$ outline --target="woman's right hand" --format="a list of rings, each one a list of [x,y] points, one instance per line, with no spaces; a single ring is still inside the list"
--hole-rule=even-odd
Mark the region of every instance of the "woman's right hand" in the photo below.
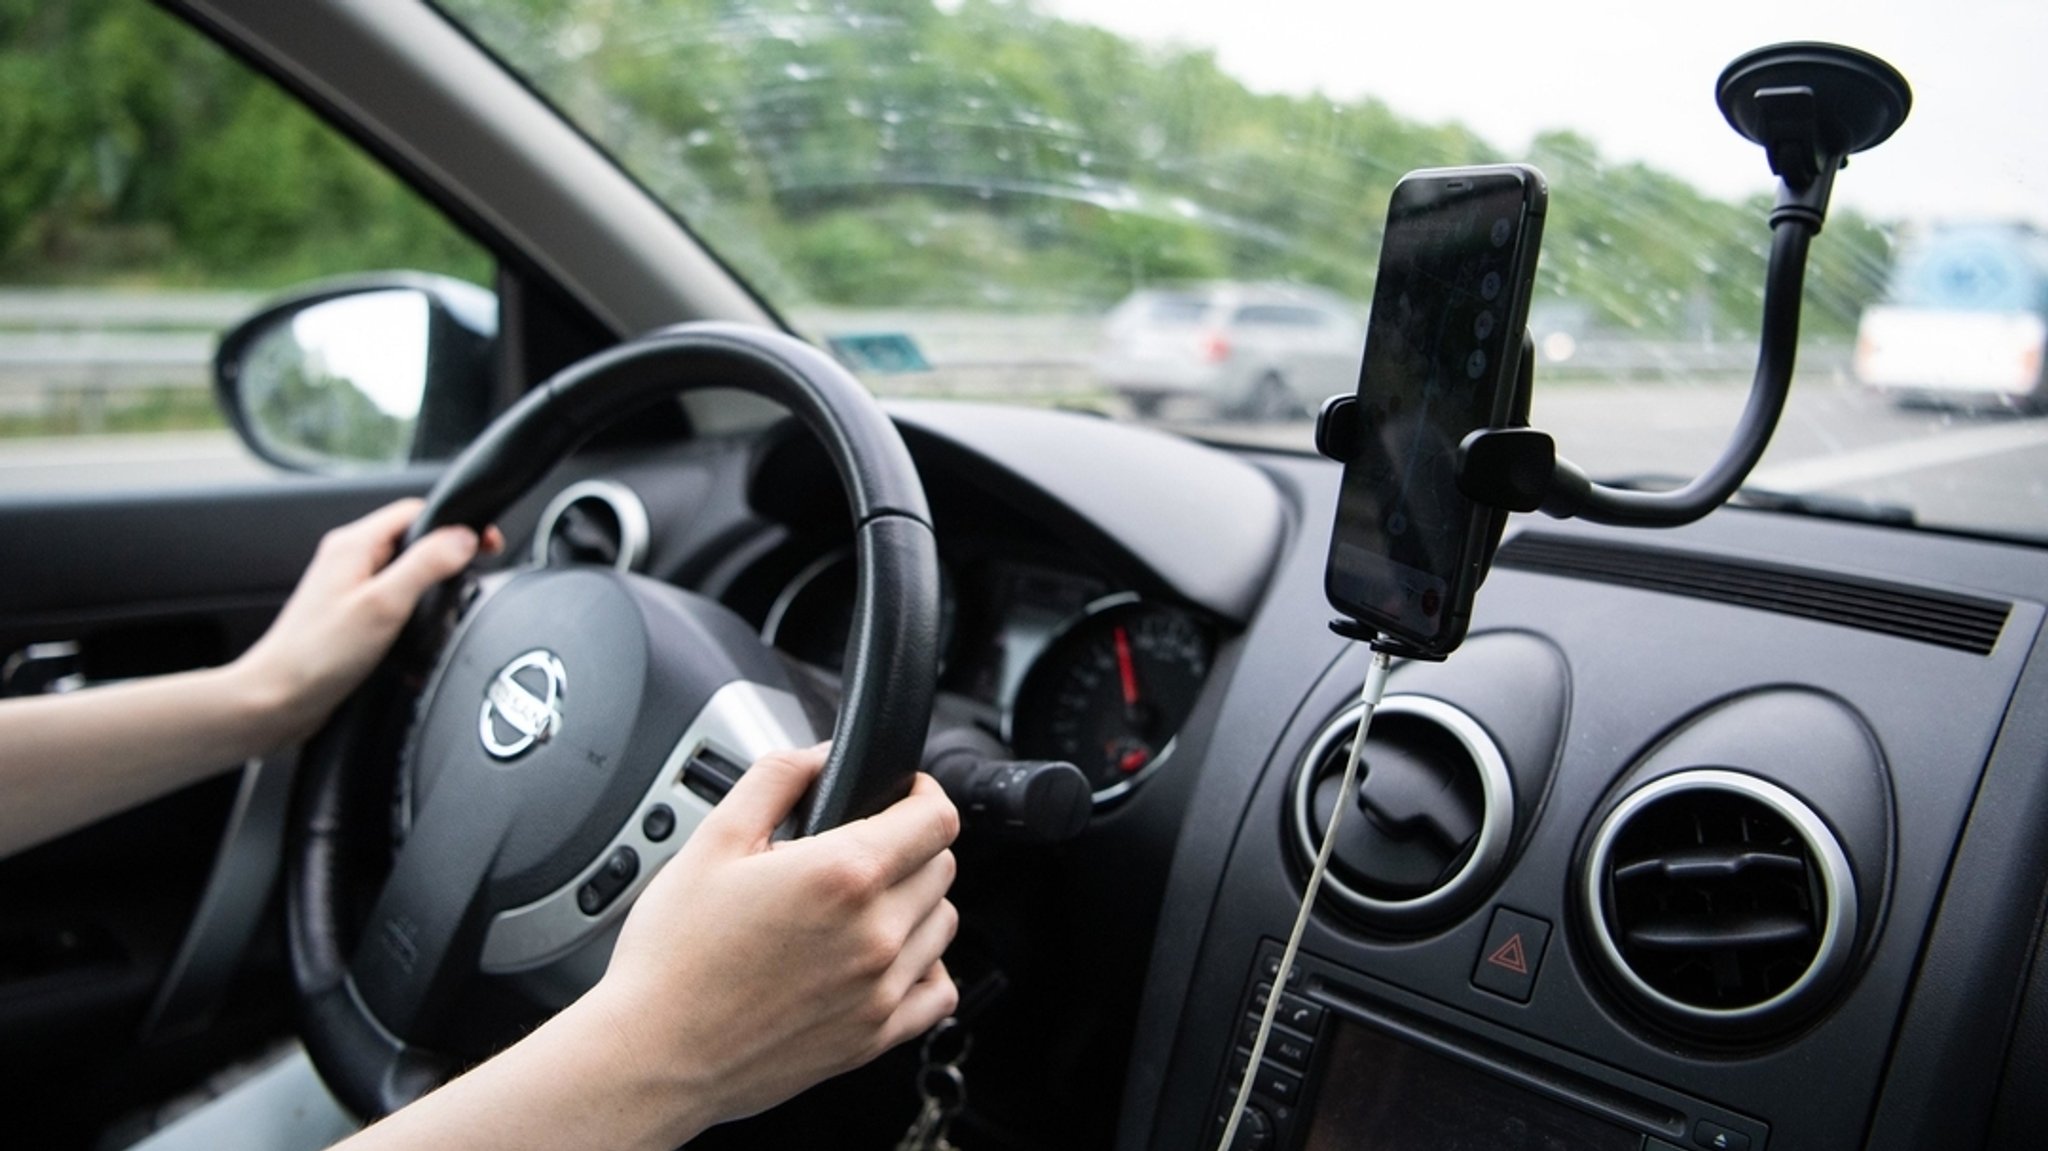
[[[767,756],[753,765],[642,893],[624,926],[607,972],[596,989],[571,1009],[608,1014],[638,1072],[667,1079],[678,1097],[701,1105],[679,1133],[678,1143],[706,1125],[756,1113],[927,1030],[955,1008],[958,994],[940,959],[957,928],[957,913],[945,896],[956,871],[950,846],[960,828],[957,811],[930,777],[919,774],[909,796],[878,815],[808,838],[773,843],[772,837],[823,768],[826,745]]]

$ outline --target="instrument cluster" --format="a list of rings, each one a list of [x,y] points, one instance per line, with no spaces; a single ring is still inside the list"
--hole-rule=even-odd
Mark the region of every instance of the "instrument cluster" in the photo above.
[[[971,550],[941,558],[941,687],[1021,758],[1071,761],[1088,777],[1098,806],[1124,797],[1166,763],[1212,667],[1218,636],[1216,625],[1198,610],[1115,587],[1109,581],[1037,558]],[[835,673],[843,661],[852,618],[856,568],[851,548],[841,547],[814,558],[782,587],[761,625],[765,641],[804,663]]]

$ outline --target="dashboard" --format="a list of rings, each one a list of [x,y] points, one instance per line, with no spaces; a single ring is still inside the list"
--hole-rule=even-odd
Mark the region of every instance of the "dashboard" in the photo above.
[[[1075,761],[1090,779],[1096,813],[1079,839],[1053,847],[961,840],[960,939],[950,957],[976,1037],[972,1106],[955,1133],[993,1147],[1213,1147],[1239,1082],[1253,1076],[1252,1114],[1236,1145],[1278,1149],[1614,1148],[1618,1151],[2029,1145],[2048,1029],[2039,915],[2048,875],[2048,662],[2038,656],[2048,554],[1991,541],[1736,509],[1659,534],[1517,520],[1478,599],[1471,640],[1447,662],[1397,664],[1355,795],[1336,794],[1367,655],[1329,631],[1320,577],[1337,478],[1333,466],[1297,455],[1229,451],[1088,417],[923,402],[892,407],[932,498],[946,585],[944,659],[934,731],[966,727],[1011,755]],[[829,692],[846,632],[852,576],[837,489],[815,448],[786,428],[759,438],[703,439],[665,460],[586,453],[575,466],[639,492],[653,526],[647,571],[724,601]],[[1352,804],[1297,964],[1278,966],[1314,847],[1338,802]],[[1250,1029],[1276,994],[1279,1024],[1265,1061],[1249,1066]]]

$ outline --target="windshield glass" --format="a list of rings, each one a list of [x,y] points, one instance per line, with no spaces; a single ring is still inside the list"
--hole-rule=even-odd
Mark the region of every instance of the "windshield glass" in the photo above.
[[[1798,381],[1775,443],[1750,483],[1781,493],[1823,495],[1829,511],[1909,512],[1920,524],[2048,539],[2048,428],[2042,344],[2048,340],[2048,152],[2040,148],[2035,57],[2048,39],[2048,6],[2012,0],[1886,6],[1793,0],[1689,6],[1587,2],[1391,6],[1297,0],[1100,3],[1077,0],[448,0],[445,7],[611,152],[804,334],[832,347],[876,392],[1077,407],[1221,438],[1303,449],[1320,399],[1353,389],[1390,189],[1409,169],[1501,161],[1531,162],[1547,174],[1551,197],[1529,326],[1538,352],[1533,420],[1594,476],[1656,484],[1690,476],[1716,456],[1746,397],[1755,351],[1773,180],[1763,152],[1728,128],[1713,100],[1720,69],[1745,50],[1790,39],[1826,39],[1876,52],[1914,84],[1915,107],[1904,129],[1843,173],[1808,269]]]

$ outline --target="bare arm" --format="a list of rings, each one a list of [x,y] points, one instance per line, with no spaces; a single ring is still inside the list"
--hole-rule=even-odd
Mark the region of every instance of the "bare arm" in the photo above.
[[[921,1033],[953,1010],[958,995],[940,959],[958,923],[945,894],[953,878],[958,815],[930,777],[920,776],[911,796],[879,815],[808,839],[771,844],[770,836],[820,770],[825,751],[815,748],[766,758],[753,766],[643,893],[624,926],[610,966],[596,988],[507,1051],[346,1142],[339,1151],[466,1147],[543,1151],[674,1148],[714,1124],[756,1113]]]
[[[390,645],[419,597],[428,587],[460,570],[477,553],[478,538],[466,528],[442,528],[399,556],[399,541],[421,505],[405,499],[328,533],[276,622],[250,650],[230,665],[50,696],[0,702],[0,857],[10,854],[312,734]]]

